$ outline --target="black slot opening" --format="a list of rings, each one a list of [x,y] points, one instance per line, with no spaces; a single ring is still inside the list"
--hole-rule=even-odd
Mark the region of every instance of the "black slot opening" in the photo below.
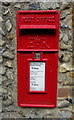
[[[55,31],[57,30],[53,29],[21,29],[20,32],[21,35],[28,34],[51,34],[52,35],[56,33]]]

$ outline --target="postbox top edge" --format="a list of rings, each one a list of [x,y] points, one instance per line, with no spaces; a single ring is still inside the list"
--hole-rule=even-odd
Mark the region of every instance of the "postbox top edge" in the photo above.
[[[57,10],[20,10],[16,13],[18,14],[29,13],[48,13],[46,14],[51,13],[51,14],[54,13],[60,14],[61,13]]]

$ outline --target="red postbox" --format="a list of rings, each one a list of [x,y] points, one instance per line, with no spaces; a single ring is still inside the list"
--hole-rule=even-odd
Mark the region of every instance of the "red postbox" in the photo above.
[[[56,105],[57,86],[57,79],[58,61],[58,47],[59,29],[59,12],[55,10],[40,11],[36,11],[32,10],[33,11],[18,11],[17,16],[17,57],[18,75],[18,105],[24,107],[55,107]]]

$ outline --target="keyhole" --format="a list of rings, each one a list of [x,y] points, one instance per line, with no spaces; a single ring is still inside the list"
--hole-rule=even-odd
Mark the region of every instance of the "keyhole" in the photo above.
[[[40,52],[35,52],[34,58],[36,59],[40,59]]]
[[[27,79],[28,79],[27,75],[26,78]]]

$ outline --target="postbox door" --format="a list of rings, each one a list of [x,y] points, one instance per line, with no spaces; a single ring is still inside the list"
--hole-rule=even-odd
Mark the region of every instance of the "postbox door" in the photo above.
[[[35,58],[36,52],[18,52],[18,80],[19,78],[18,85],[18,101],[19,99],[18,103],[20,106],[31,107],[35,106],[40,107],[55,107],[56,103],[56,88],[57,84],[56,86],[57,80],[57,53],[55,52],[56,53],[48,52],[40,52],[36,53],[39,54],[39,58]]]

